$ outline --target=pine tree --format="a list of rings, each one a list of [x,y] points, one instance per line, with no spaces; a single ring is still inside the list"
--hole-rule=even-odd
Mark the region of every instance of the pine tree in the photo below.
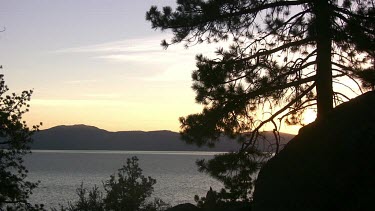
[[[29,128],[22,120],[22,115],[28,111],[28,102],[32,94],[32,90],[28,91],[24,91],[19,95],[14,93],[8,94],[9,89],[5,84],[2,73],[0,75],[0,210],[44,210],[43,206],[30,204],[28,201],[33,189],[36,188],[38,183],[27,181],[27,170],[23,163],[23,157],[30,152],[29,145],[32,141],[31,136],[37,130],[39,126],[33,126],[33,128]]]
[[[267,122],[275,126],[276,147],[278,152],[278,130],[281,123],[285,121],[290,124],[300,124],[303,112],[308,108],[317,108],[317,120],[324,119],[337,104],[350,99],[345,92],[339,92],[340,86],[357,93],[354,89],[362,90],[374,86],[375,46],[375,1],[370,0],[192,0],[178,0],[175,10],[170,7],[165,7],[161,10],[154,6],[146,13],[146,19],[151,22],[154,29],[171,30],[175,36],[169,41],[162,41],[164,48],[172,44],[184,43],[186,47],[196,44],[218,42],[222,43],[231,42],[231,46],[217,49],[215,58],[209,58],[202,55],[196,55],[196,68],[192,75],[194,83],[192,87],[196,92],[196,101],[204,105],[203,112],[180,118],[182,138],[190,143],[213,145],[223,133],[233,137],[245,134],[243,146],[238,153],[246,153],[256,148],[259,132]],[[218,173],[209,168],[208,163],[200,163],[207,171],[218,176],[227,174],[225,168]],[[344,79],[353,80],[358,87],[348,86]],[[265,113],[270,114],[263,118]]]

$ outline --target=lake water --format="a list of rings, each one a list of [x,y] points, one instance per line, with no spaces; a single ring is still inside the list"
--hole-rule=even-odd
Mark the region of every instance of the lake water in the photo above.
[[[139,165],[143,170],[143,174],[151,177],[157,180],[154,190],[153,196],[161,199],[173,205],[189,202],[194,204],[194,195],[204,196],[210,187],[214,189],[218,190],[222,187],[221,183],[205,174],[198,172],[195,163],[197,159],[211,159],[215,153],[211,152],[149,152],[127,151],[85,151],[55,150],[36,150],[25,158],[25,164],[29,171],[28,181],[41,181],[38,188],[34,192],[31,198],[31,202],[36,203],[42,203],[49,207],[56,207],[60,203],[66,205],[68,201],[73,201],[77,198],[76,193],[76,189],[83,182],[85,186],[90,188],[96,185],[102,188],[102,181],[109,179],[110,175],[116,173],[117,169],[121,168],[127,158],[134,156],[139,157]]]

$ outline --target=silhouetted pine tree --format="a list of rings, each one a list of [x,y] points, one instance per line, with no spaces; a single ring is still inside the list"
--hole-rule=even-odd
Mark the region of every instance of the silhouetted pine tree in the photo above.
[[[8,94],[9,89],[5,84],[2,73],[0,75],[0,210],[5,210],[9,211],[16,210],[44,210],[43,206],[30,204],[28,201],[33,189],[37,187],[37,183],[27,181],[27,170],[23,163],[23,156],[30,153],[29,145],[32,141],[31,136],[33,132],[37,130],[39,126],[34,126],[30,129],[22,119],[23,114],[28,111],[28,102],[30,99],[32,91],[24,91],[19,95],[14,93]]]
[[[279,124],[284,120],[291,124],[300,124],[301,115],[306,108],[317,107],[317,120],[322,119],[338,104],[349,99],[344,92],[339,92],[337,87],[342,86],[351,90],[358,88],[362,93],[362,88],[374,86],[375,44],[375,13],[373,0],[195,0],[178,0],[175,10],[170,7],[165,7],[161,10],[154,6],[147,12],[146,19],[151,22],[154,29],[171,30],[175,36],[168,42],[163,40],[162,44],[165,48],[172,44],[183,43],[188,47],[200,43],[223,42],[231,40],[232,44],[227,48],[220,48],[216,50],[217,57],[213,59],[197,54],[197,69],[191,74],[194,81],[193,88],[197,92],[196,101],[205,106],[201,113],[180,118],[183,138],[190,143],[213,145],[222,134],[233,136],[247,134],[242,148],[239,153],[251,155],[255,147],[259,129],[266,123],[275,125],[275,136],[277,141]],[[206,161],[199,165],[215,176],[227,175],[227,168],[222,168],[219,172],[211,168]],[[343,78],[353,80],[359,87],[351,87]],[[270,114],[262,118],[264,113]]]

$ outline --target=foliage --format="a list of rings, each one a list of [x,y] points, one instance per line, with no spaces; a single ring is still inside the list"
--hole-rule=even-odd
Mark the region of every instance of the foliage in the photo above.
[[[156,180],[150,177],[146,178],[146,177],[142,175],[142,169],[139,168],[138,163],[138,157],[133,157],[127,160],[127,165],[122,167],[117,173],[118,179],[112,174],[109,180],[105,182],[104,187],[107,195],[104,201],[105,205],[108,210],[120,210],[122,209],[131,211],[136,210],[145,205],[145,198],[150,197],[153,190],[153,186],[156,182]]]
[[[195,44],[218,42],[225,46],[216,50],[216,57],[212,58],[201,55],[196,56],[197,69],[193,71],[192,78],[194,82],[192,87],[196,92],[196,101],[204,105],[203,112],[180,118],[182,138],[189,143],[213,145],[223,134],[244,139],[242,147],[236,154],[246,162],[246,155],[256,152],[259,132],[267,122],[274,126],[276,147],[275,152],[279,150],[279,138],[278,131],[283,121],[289,124],[301,124],[301,118],[305,110],[309,108],[317,109],[318,120],[324,119],[335,106],[351,98],[345,93],[352,92],[356,95],[364,88],[373,88],[375,83],[375,17],[374,0],[327,0],[323,1],[303,0],[177,0],[177,6],[174,11],[171,7],[165,7],[160,11],[155,5],[146,13],[146,19],[151,22],[154,29],[171,30],[175,36],[168,42],[164,40],[161,44],[167,48],[170,44],[184,43],[187,48]],[[219,165],[205,165],[205,171],[214,175]],[[237,167],[224,165],[229,171],[242,169],[240,162]],[[350,79],[356,87],[347,84]],[[240,173],[244,180],[250,178]],[[229,47],[225,47],[231,39]]]
[[[27,170],[23,163],[23,157],[30,152],[29,145],[32,141],[31,137],[34,132],[37,131],[39,126],[34,126],[30,129],[22,119],[22,115],[28,111],[30,96],[31,98],[32,91],[23,91],[19,96],[15,93],[7,94],[9,89],[5,84],[3,75],[0,75],[0,210],[43,210],[43,205],[32,205],[27,201],[33,189],[37,187],[37,183],[30,182],[26,180],[28,171]]]
[[[217,194],[217,198],[222,201],[234,201],[238,200],[244,201],[248,201],[252,193],[253,189],[253,182],[254,174],[261,166],[265,160],[265,156],[263,156],[256,151],[252,153],[240,153],[234,152],[222,154],[215,155],[213,159],[207,161],[205,160],[200,160],[196,162],[199,168],[199,171],[208,173],[212,177],[220,181],[224,184],[224,188]]]
[[[202,210],[213,211],[211,210],[220,211],[226,211],[231,210],[235,211],[246,210],[251,210],[251,202],[249,201],[230,201],[224,200],[220,195],[222,194],[215,191],[210,187],[210,189],[207,193],[205,197],[200,197],[196,195],[195,198],[196,203],[197,201],[197,207],[201,209]]]
[[[94,186],[89,192],[88,189],[83,186],[82,182],[81,185],[78,189],[77,187],[76,193],[78,197],[77,201],[73,203],[69,202],[67,207],[66,208],[62,205],[60,206],[60,210],[63,211],[100,211],[104,210],[104,206],[102,193],[98,188],[97,186]],[[53,211],[57,211],[57,209],[52,209]]]
[[[156,180],[150,177],[146,177],[142,174],[142,170],[139,166],[137,157],[127,158],[126,165],[119,169],[117,173],[117,178],[115,175],[111,175],[109,180],[105,181],[104,184],[105,195],[96,186],[89,191],[88,189],[83,187],[83,184],[77,189],[78,201],[73,203],[69,203],[67,207],[60,206],[60,211],[125,211],[162,211],[170,206],[161,200],[156,198],[152,202],[146,201],[151,195],[153,191],[153,186],[156,182]]]

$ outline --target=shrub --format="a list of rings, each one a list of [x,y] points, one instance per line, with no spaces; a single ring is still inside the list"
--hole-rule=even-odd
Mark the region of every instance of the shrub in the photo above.
[[[103,183],[105,194],[100,191],[97,186],[93,187],[90,191],[82,185],[77,190],[78,200],[73,203],[70,202],[66,208],[61,205],[60,208],[61,211],[162,211],[169,207],[168,204],[159,199],[155,199],[151,202],[146,200],[151,196],[153,190],[153,186],[156,182],[156,180],[150,177],[146,177],[142,174],[142,170],[138,164],[138,157],[127,158],[126,164],[118,170],[117,175],[111,175],[109,180],[108,180]]]

